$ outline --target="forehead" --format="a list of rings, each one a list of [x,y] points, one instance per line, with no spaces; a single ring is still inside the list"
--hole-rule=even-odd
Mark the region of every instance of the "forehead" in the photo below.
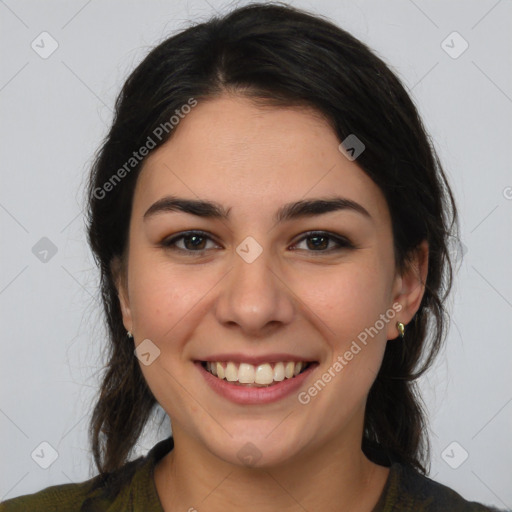
[[[148,156],[138,180],[134,208],[147,206],[167,193],[191,198],[211,199],[233,209],[233,214],[247,211],[251,206],[253,215],[274,211],[277,205],[310,197],[340,195],[364,204],[372,215],[387,218],[387,206],[380,190],[355,162],[347,159],[338,149],[339,140],[327,121],[314,111],[304,108],[261,107],[244,98],[226,96],[201,102],[179,122],[169,140]]]

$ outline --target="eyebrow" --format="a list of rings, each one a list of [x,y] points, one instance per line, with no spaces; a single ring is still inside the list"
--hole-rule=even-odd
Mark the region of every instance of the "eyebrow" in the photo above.
[[[329,198],[308,199],[286,204],[279,208],[274,217],[275,223],[281,223],[299,218],[310,217],[327,213],[344,210],[348,210],[356,212],[371,220],[371,215],[363,206],[352,200],[341,197],[333,197]],[[229,215],[231,208],[226,209],[221,205],[212,201],[179,198],[172,196],[166,196],[157,201],[144,213],[143,218],[145,220],[158,214],[178,211],[206,218],[225,220],[229,220]]]

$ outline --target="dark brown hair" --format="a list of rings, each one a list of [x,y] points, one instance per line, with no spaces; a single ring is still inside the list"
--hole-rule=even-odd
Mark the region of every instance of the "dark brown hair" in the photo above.
[[[416,109],[401,83],[387,65],[362,43],[345,31],[320,17],[283,5],[253,4],[189,28],[166,40],[153,49],[126,81],[116,103],[113,124],[95,160],[88,189],[88,239],[101,271],[101,292],[109,332],[108,363],[90,425],[92,451],[101,476],[120,468],[127,460],[157,402],[144,379],[124,327],[111,263],[125,254],[132,201],[137,178],[145,160],[127,169],[126,163],[159,127],[192,98],[201,102],[228,92],[245,96],[263,104],[311,107],[328,121],[341,141],[353,133],[367,146],[356,162],[382,190],[391,214],[397,266],[402,269],[422,240],[429,244],[429,263],[425,294],[414,320],[407,326],[404,342],[388,342],[381,368],[368,396],[364,425],[363,448],[367,454],[372,445],[379,444],[396,460],[425,471],[428,455],[424,416],[414,381],[429,367],[445,335],[445,311],[443,305],[451,284],[452,273],[448,249],[449,238],[457,229],[455,204],[443,171]],[[172,136],[171,128],[155,145],[160,146]],[[122,179],[113,181],[123,167]]]

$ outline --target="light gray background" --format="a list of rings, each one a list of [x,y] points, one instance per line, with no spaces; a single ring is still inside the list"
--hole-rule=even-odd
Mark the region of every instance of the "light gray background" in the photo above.
[[[1,313],[0,500],[35,491],[54,484],[82,481],[95,474],[90,457],[86,433],[92,399],[97,389],[104,332],[99,304],[97,272],[84,238],[83,187],[91,159],[110,123],[114,99],[127,75],[154,44],[187,25],[187,19],[205,19],[216,10],[224,12],[227,4],[219,0],[169,1],[28,1],[0,0],[0,105],[1,177],[0,200],[1,245],[0,302]],[[316,2],[297,1],[292,4],[324,14],[370,45],[393,67],[410,90],[435,141],[454,188],[459,205],[465,256],[459,271],[453,301],[453,321],[445,350],[432,372],[421,382],[431,421],[432,459],[431,477],[450,486],[468,498],[507,508],[512,507],[512,391],[511,376],[512,281],[511,276],[512,181],[510,150],[512,135],[512,99],[511,60],[512,6],[510,0],[452,1],[357,1],[323,0]],[[169,431],[150,424],[135,453],[143,454],[158,440],[167,436]],[[44,236],[57,247],[57,253],[41,262],[31,249]],[[32,41],[47,52],[52,42],[40,33],[46,31],[58,42],[58,49],[45,60],[31,48]],[[45,470],[31,458],[45,464],[53,452],[40,442],[49,442],[59,457]],[[456,36],[445,39],[456,30],[470,46],[459,58],[451,58],[463,48],[464,41]],[[465,450],[470,456],[455,470],[464,457]]]

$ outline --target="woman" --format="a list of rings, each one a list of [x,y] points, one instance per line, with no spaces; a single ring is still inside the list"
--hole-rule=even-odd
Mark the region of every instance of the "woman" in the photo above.
[[[447,181],[411,100],[391,71],[363,44],[331,23],[289,7],[253,5],[191,28],[163,42],[148,55],[127,80],[117,102],[115,120],[94,165],[89,188],[89,240],[101,270],[103,300],[111,342],[110,360],[91,422],[91,442],[100,475],[86,482],[57,486],[3,503],[0,510],[125,510],[158,511],[191,510],[483,511],[492,509],[466,500],[425,476],[428,457],[425,423],[415,382],[435,358],[445,333],[444,303],[452,279],[447,240],[456,233],[456,210]],[[155,446],[146,457],[126,462],[157,402],[170,417],[173,435]]]

